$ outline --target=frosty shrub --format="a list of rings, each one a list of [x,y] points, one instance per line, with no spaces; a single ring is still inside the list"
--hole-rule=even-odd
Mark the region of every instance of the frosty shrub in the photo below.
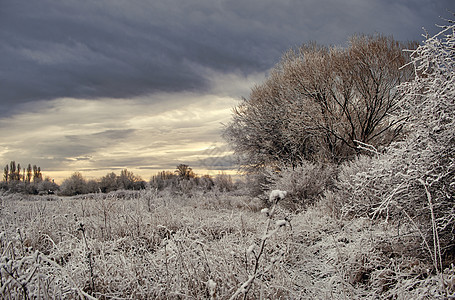
[[[232,181],[232,180],[231,176],[225,173],[219,173],[215,178],[214,182],[215,186],[217,186],[220,191],[230,191],[234,190],[234,184]]]
[[[336,211],[344,216],[357,217],[363,217],[368,216],[375,204],[381,201],[384,191],[379,188],[380,185],[383,188],[381,183],[384,182],[382,177],[373,178],[372,174],[374,171],[376,160],[368,156],[361,156],[351,161],[348,161],[340,165],[337,178],[335,185],[336,193],[335,193],[337,200],[334,202],[341,202],[341,208]],[[365,186],[365,182],[369,182],[370,187]],[[372,189],[371,187],[377,187],[376,189]]]
[[[86,181],[83,177],[81,173],[77,172],[76,172],[72,174],[72,176],[64,180],[60,188],[60,194],[62,195],[69,196],[83,194],[87,193]]]
[[[380,217],[386,220],[400,222],[402,226],[408,225],[408,230],[412,231],[423,238],[422,246],[430,255],[436,270],[443,267],[445,258],[449,262],[455,248],[454,236],[455,224],[455,91],[455,75],[454,64],[455,52],[454,25],[452,24],[433,37],[428,37],[422,46],[411,53],[412,61],[415,71],[415,77],[413,81],[403,84],[398,88],[404,97],[400,104],[400,110],[394,117],[406,120],[405,127],[409,134],[405,140],[390,146],[385,154],[371,160],[360,159],[341,168],[338,185],[344,205],[343,209],[344,215],[360,215],[372,217]]]
[[[272,190],[280,189],[288,192],[286,199],[280,203],[282,205],[293,210],[313,204],[318,200],[319,200],[324,191],[332,186],[335,173],[333,166],[307,162],[306,162],[298,166],[294,167],[287,166],[282,167],[280,171],[269,169],[265,172],[270,183],[266,185],[266,192],[267,194]]]
[[[265,174],[263,172],[259,173],[249,173],[244,175],[242,181],[237,184],[239,192],[250,197],[254,198],[263,197],[266,184],[268,182]]]

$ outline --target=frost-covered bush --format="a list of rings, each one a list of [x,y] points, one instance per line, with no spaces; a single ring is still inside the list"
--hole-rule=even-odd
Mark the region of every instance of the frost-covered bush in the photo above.
[[[44,194],[53,193],[59,189],[59,186],[52,181],[49,177],[46,177],[45,179],[41,181],[37,184],[38,186],[37,188],[39,193]]]
[[[455,40],[454,35],[455,25],[446,26],[438,35],[429,38],[416,50],[412,52],[412,63],[415,69],[415,79],[398,87],[404,97],[400,104],[400,110],[394,117],[406,120],[405,128],[409,134],[404,141],[391,145],[385,154],[376,159],[369,160],[363,159],[347,164],[341,168],[338,184],[340,200],[344,202],[343,211],[344,215],[359,215],[373,217],[381,217],[387,220],[400,222],[403,227],[406,223],[409,231],[423,238],[422,247],[428,251],[436,269],[444,264],[442,257],[449,257],[455,248],[454,232],[455,228],[455,67]]]
[[[337,212],[342,217],[348,215],[354,217],[365,217],[369,215],[374,205],[381,201],[386,187],[381,184],[386,182],[376,173],[384,171],[384,168],[380,168],[373,176],[374,169],[376,167],[377,159],[367,156],[361,156],[353,160],[340,164],[335,185],[335,193],[336,201],[341,203]],[[329,191],[326,196],[331,194]],[[389,175],[385,175],[388,179]],[[372,187],[376,187],[374,190]]]
[[[215,186],[221,191],[225,191],[225,192],[234,190],[235,188],[234,184],[230,175],[223,173],[216,175],[214,182]]]
[[[308,162],[305,162],[300,165],[295,167],[287,166],[283,167],[279,171],[271,169],[267,169],[267,178],[270,183],[266,185],[266,193],[268,193],[272,190],[284,190],[288,192],[286,199],[281,203],[286,207],[292,209],[296,209],[310,205],[314,203],[319,199],[326,189],[330,189],[333,184],[335,173],[335,169],[330,165],[326,165]]]
[[[81,173],[77,172],[75,172],[72,176],[64,180],[60,188],[60,194],[62,195],[69,196],[82,194],[86,194],[87,192],[86,180],[83,177]]]

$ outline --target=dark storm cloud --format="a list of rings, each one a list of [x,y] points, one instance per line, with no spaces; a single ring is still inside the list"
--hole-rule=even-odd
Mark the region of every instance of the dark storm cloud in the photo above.
[[[398,39],[420,39],[422,25],[431,30],[439,20],[437,15],[444,15],[447,8],[454,9],[453,1],[409,0],[396,1],[350,0],[346,1],[296,0],[275,1],[269,0],[208,0],[186,1],[177,0],[159,1],[133,0],[64,1],[46,0],[33,1],[3,0],[0,5],[0,114],[6,113],[14,104],[62,97],[85,98],[126,98],[158,91],[206,90],[210,88],[207,69],[222,73],[237,72],[244,74],[264,71],[273,66],[285,50],[310,40],[315,40],[321,43],[343,44],[349,35],[360,32],[393,34]]]

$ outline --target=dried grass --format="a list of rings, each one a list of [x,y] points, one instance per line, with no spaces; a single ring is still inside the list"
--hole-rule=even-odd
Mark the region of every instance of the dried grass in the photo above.
[[[4,299],[35,298],[161,299],[230,299],[286,298],[291,299],[375,299],[379,298],[416,299],[436,298],[442,295],[440,280],[431,270],[431,265],[397,251],[397,245],[406,238],[397,234],[397,227],[391,228],[365,218],[355,218],[348,221],[334,218],[327,212],[325,203],[321,202],[298,214],[289,212],[278,205],[273,215],[268,217],[246,202],[242,207],[227,194],[220,194],[217,199],[204,198],[170,199],[164,194],[151,199],[145,191],[133,197],[117,194],[92,196],[88,198],[60,198],[56,201],[15,199],[13,195],[1,202],[1,231],[0,240],[1,266],[1,288]],[[444,271],[447,287],[453,289],[453,267]],[[248,289],[235,294],[243,284]],[[80,229],[83,223],[85,239]]]

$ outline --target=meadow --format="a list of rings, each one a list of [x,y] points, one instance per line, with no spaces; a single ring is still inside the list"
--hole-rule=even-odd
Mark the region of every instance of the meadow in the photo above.
[[[287,210],[279,203],[265,208],[263,200],[234,193],[213,191],[191,196],[177,196],[148,189],[141,191],[119,191],[106,194],[93,194],[69,197],[50,196],[31,196],[5,193],[0,196],[1,233],[0,238],[1,268],[1,299],[284,299],[442,299],[447,292],[453,293],[455,278],[453,265],[438,274],[429,262],[406,254],[406,245],[419,243],[418,233],[407,232],[400,227],[366,218],[338,218],[334,212],[330,197],[325,197],[307,209],[298,211]]]

